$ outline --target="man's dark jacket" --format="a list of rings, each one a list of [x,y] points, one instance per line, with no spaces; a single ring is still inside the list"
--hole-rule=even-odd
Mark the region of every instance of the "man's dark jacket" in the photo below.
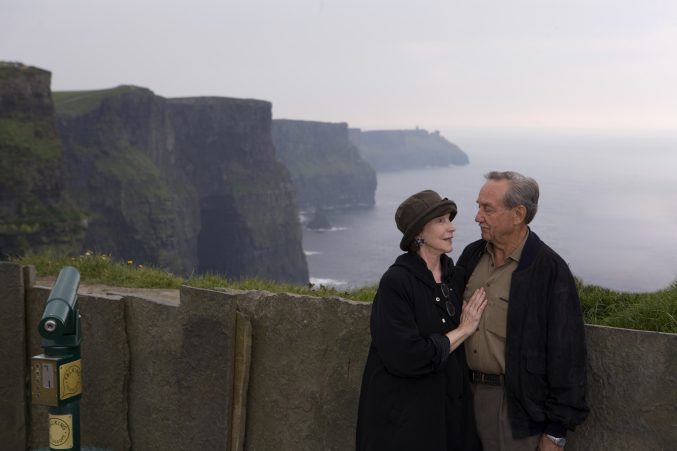
[[[586,380],[586,347],[580,303],[574,279],[567,265],[561,257],[530,231],[517,267],[512,276],[508,308],[505,364],[506,368],[505,385],[513,437],[517,439],[545,432],[555,436],[561,437],[584,421],[589,411],[585,398]],[[465,268],[466,274],[471,275],[487,246],[487,241],[479,240],[467,246],[458,261],[458,266]]]
[[[370,323],[372,339],[363,376],[359,406],[356,443],[358,451],[459,451],[480,449],[475,427],[467,367],[463,345],[450,354],[450,343],[444,334],[458,326],[464,275],[453,271],[453,262],[445,254],[441,257],[443,280],[453,288],[450,299],[454,303],[455,313],[452,319],[447,313],[442,294],[426,264],[417,254],[407,253],[400,256],[382,277],[372,307]]]

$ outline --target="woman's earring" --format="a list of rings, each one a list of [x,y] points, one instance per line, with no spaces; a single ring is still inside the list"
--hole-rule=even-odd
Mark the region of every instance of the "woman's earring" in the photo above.
[[[419,247],[423,245],[425,242],[423,238],[417,237],[416,239],[415,237],[415,242]]]

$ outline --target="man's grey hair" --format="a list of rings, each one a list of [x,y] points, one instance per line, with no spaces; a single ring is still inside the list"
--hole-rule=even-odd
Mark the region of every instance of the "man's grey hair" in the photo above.
[[[505,195],[503,201],[506,207],[513,208],[523,204],[526,209],[525,223],[529,224],[535,216],[538,209],[539,189],[538,183],[534,179],[513,171],[493,171],[485,174],[485,179],[497,181],[502,180],[507,180],[510,186]]]

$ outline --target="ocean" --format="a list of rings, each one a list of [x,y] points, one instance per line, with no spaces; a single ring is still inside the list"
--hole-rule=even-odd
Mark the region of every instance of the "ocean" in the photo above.
[[[447,130],[440,133],[469,154],[470,164],[466,166],[434,167],[379,174],[374,208],[337,209],[326,212],[332,228],[326,231],[312,231],[304,229],[303,244],[309,267],[311,282],[344,289],[377,284],[382,274],[400,253],[399,242],[401,235],[395,225],[394,214],[397,207],[407,196],[424,189],[432,189],[457,202],[459,212],[454,222],[456,229],[451,257],[456,260],[465,245],[479,238],[479,228],[474,221],[477,194],[484,181],[483,174],[493,170],[514,170],[537,179],[540,189],[539,210],[530,227],[567,261],[574,275],[587,283],[625,292],[648,292],[668,287],[677,278],[677,132],[588,132],[584,131],[524,132]]]

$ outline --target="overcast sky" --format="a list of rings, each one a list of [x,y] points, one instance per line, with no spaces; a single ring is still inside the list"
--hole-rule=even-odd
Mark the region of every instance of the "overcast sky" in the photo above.
[[[363,128],[412,128],[416,126],[429,129],[524,127],[677,129],[677,0],[665,0],[201,0],[0,0],[0,60],[20,62],[52,71],[52,90],[104,89],[126,83],[146,87],[165,97],[216,96],[264,99],[273,102],[273,117],[340,122]]]

